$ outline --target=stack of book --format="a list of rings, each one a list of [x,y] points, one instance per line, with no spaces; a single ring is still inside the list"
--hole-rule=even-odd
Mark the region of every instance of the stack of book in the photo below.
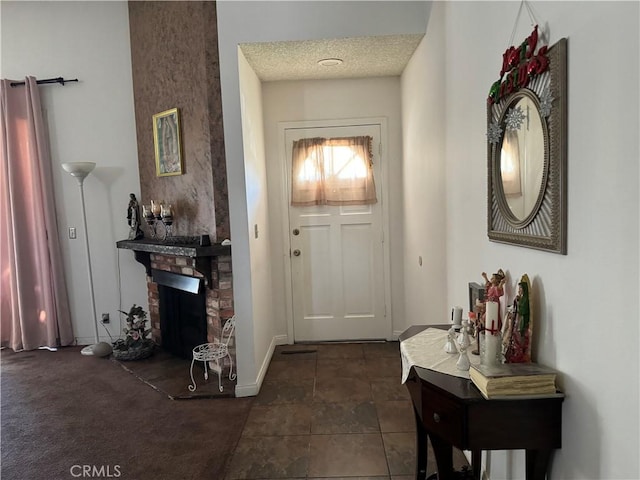
[[[482,365],[471,365],[469,372],[470,378],[486,399],[532,398],[550,396],[556,396],[556,371],[548,367],[533,363],[511,363],[492,366]]]

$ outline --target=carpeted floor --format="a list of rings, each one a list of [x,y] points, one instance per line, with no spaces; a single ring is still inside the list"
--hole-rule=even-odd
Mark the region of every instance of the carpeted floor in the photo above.
[[[42,350],[18,353],[6,350],[1,351],[1,478],[16,480],[60,480],[78,478],[163,479],[221,479],[236,447],[254,399],[219,398],[190,401],[173,401],[125,371],[119,363],[106,359],[81,356],[79,347],[67,347],[55,352]],[[186,372],[184,386],[190,383]]]
[[[325,479],[412,480],[415,467],[415,422],[408,391],[399,381],[401,368],[398,342],[277,346],[260,392],[255,398],[220,398],[215,374],[205,384],[201,366],[194,375],[198,386],[195,397],[188,392],[190,361],[173,357],[159,350],[148,360],[126,362],[82,356],[79,347],[68,347],[55,352],[41,350],[17,353],[5,349],[1,353],[1,453],[0,478],[15,480],[72,480],[76,478],[117,478],[125,480],[208,480]],[[454,449],[454,465],[458,470],[469,464],[461,451]],[[428,472],[436,471],[432,451],[429,447]],[[234,391],[228,381],[223,396]]]
[[[157,346],[152,356],[146,359],[133,361],[119,361],[110,356],[112,362],[119,364],[122,368],[150,386],[174,400],[210,398],[228,398],[234,396],[235,382],[230,381],[228,377],[228,370],[224,371],[221,380],[223,391],[219,391],[217,373],[209,371],[209,378],[205,382],[204,375],[204,363],[198,361],[194,362],[193,371],[193,376],[196,383],[196,390],[192,393],[188,388],[191,383],[190,371],[191,361],[171,354]]]

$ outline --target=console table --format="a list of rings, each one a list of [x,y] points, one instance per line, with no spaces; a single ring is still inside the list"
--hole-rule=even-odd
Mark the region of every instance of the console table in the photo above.
[[[526,449],[526,480],[545,480],[552,451],[561,447],[561,413],[563,397],[503,400],[487,400],[483,397],[470,380],[419,367],[413,366],[405,383],[410,393],[415,413],[417,436],[416,480],[425,480],[427,472],[427,437],[431,442],[436,460],[439,480],[452,480],[456,477],[453,468],[452,446],[472,452],[472,471],[476,480],[481,479],[481,450],[503,450]],[[424,325],[409,327],[398,339],[404,341],[428,327]]]

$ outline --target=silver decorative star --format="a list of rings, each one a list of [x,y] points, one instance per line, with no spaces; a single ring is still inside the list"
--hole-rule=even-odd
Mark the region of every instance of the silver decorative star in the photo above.
[[[552,97],[549,87],[547,86],[540,96],[540,114],[545,118],[549,116],[551,111],[553,100],[554,102],[554,97]]]
[[[487,138],[490,144],[494,144],[498,143],[502,136],[502,130],[501,126],[497,123],[493,122],[493,123],[489,124],[487,131]]]
[[[510,131],[514,131],[519,130],[522,124],[526,117],[520,106],[519,106],[509,110],[509,111],[505,117],[505,125],[506,129]]]

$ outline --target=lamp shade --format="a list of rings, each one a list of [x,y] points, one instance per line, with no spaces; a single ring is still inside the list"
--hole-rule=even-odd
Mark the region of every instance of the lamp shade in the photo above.
[[[62,168],[67,172],[73,176],[79,179],[83,179],[87,176],[95,169],[96,163],[92,162],[67,162],[62,164]]]

